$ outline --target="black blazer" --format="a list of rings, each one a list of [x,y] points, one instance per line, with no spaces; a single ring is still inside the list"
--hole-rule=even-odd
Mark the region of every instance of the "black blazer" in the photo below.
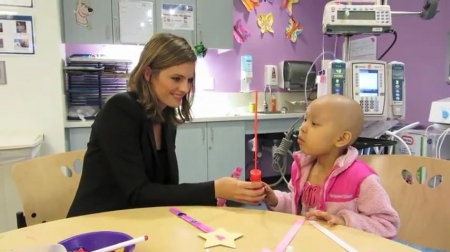
[[[75,197],[68,214],[69,217],[109,211],[143,207],[182,205],[216,205],[214,181],[194,184],[179,184],[179,178],[178,167],[175,150],[176,127],[164,123],[162,129],[163,134],[162,139],[166,148],[168,159],[168,167],[161,167],[158,163],[152,119],[146,116],[143,107],[137,101],[135,94],[127,92],[112,96],[98,114],[93,124],[89,142],[83,165],[81,180]]]

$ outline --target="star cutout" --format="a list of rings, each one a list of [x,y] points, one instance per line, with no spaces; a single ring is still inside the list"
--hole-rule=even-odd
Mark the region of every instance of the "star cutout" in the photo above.
[[[231,248],[236,248],[235,240],[243,236],[243,234],[239,233],[230,233],[223,229],[224,228],[220,228],[212,232],[199,234],[199,236],[206,240],[204,247],[205,248],[209,248],[222,245]]]

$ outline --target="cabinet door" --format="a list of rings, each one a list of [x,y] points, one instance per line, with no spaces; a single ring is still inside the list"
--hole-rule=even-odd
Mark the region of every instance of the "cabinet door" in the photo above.
[[[111,0],[98,0],[94,1],[78,0],[62,0],[64,20],[64,25],[65,43],[84,44],[112,44],[113,40],[112,27],[112,19]]]
[[[87,149],[87,144],[89,141],[90,136],[91,132],[91,128],[72,128],[68,130],[69,136],[69,150],[67,151],[83,150]]]
[[[116,44],[125,44],[121,42],[120,33],[120,13],[119,2],[124,0],[111,0],[112,4],[112,16],[113,38],[113,43]],[[153,27],[153,31],[155,31],[155,20],[154,22],[155,16],[155,0],[144,0],[145,2],[149,2],[153,3],[153,13],[152,11],[151,16],[153,19],[153,24],[152,22]],[[133,43],[133,45],[140,44],[144,44],[144,45],[150,40],[149,36],[145,41],[141,41],[141,43]],[[136,15],[133,15],[138,18],[142,19],[142,16],[137,16],[140,13],[136,13]],[[151,14],[147,12],[147,16]],[[139,0],[136,1],[139,2]],[[148,22],[148,20],[145,21]]]
[[[178,126],[176,142],[176,150],[179,172],[180,183],[188,183],[203,182],[207,181],[207,140],[206,123],[195,123]]]
[[[155,4],[156,12],[155,10],[156,33],[171,33],[178,36],[182,37],[186,39],[188,43],[194,46],[196,42],[196,33],[195,29],[196,23],[196,15],[197,11],[196,6],[196,0],[156,0],[156,6]],[[194,10],[193,17],[193,29],[191,30],[169,29],[165,29],[163,23],[163,9],[162,11],[163,4],[170,4],[177,5],[175,4],[193,6],[193,12]]]
[[[203,42],[203,43],[207,48],[224,49],[233,49],[233,0],[197,0],[197,43]]]
[[[235,121],[233,122],[221,122],[207,123],[208,127],[208,180],[214,180],[223,177],[229,177],[236,167],[245,168],[245,123],[242,121]],[[240,178],[244,180],[244,171]]]

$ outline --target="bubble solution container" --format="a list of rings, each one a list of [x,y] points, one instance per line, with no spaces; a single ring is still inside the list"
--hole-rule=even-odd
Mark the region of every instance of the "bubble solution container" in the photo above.
[[[75,251],[80,248],[82,248],[86,251],[92,251],[96,250],[119,243],[127,241],[134,238],[129,235],[124,233],[112,231],[98,231],[94,232],[86,233],[74,236],[59,242],[66,250],[63,252],[70,251]],[[126,252],[131,252],[135,250],[135,245],[127,246],[123,251]],[[120,249],[115,251],[121,251]]]

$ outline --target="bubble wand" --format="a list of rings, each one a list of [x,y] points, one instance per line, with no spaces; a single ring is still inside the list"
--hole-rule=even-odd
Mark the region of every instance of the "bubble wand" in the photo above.
[[[260,182],[261,180],[262,174],[260,170],[258,168],[258,93],[259,92],[255,91],[255,102],[254,123],[254,167],[250,172],[250,181],[255,182]]]

